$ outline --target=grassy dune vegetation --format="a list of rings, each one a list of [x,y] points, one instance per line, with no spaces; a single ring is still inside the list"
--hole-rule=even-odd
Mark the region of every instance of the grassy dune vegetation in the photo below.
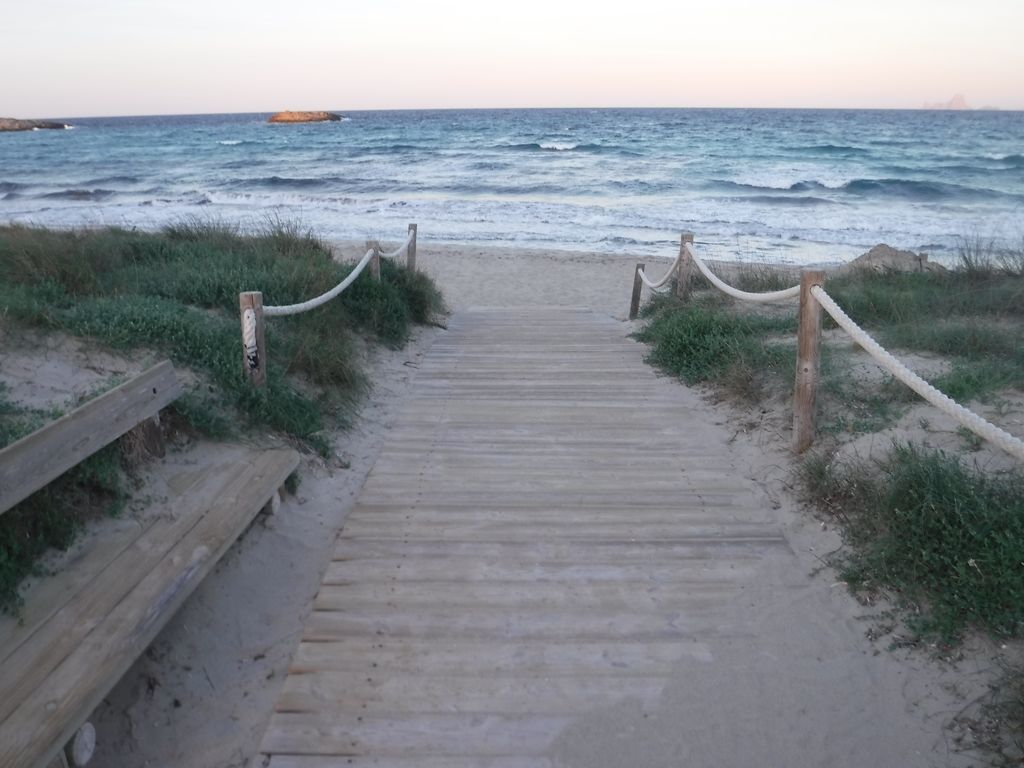
[[[838,565],[853,587],[888,589],[914,608],[917,628],[949,640],[969,626],[980,626],[1000,635],[1020,635],[1024,629],[1024,481],[1016,474],[987,475],[964,465],[957,457],[912,446],[897,446],[883,465],[836,465],[819,453],[806,460],[802,474],[809,497],[844,523],[850,551]],[[907,273],[852,272],[827,279],[826,288],[855,321],[895,352],[928,352],[949,361],[948,371],[932,378],[932,383],[958,400],[986,399],[1011,390],[1024,391],[1024,254],[964,245],[958,267],[947,271]],[[689,383],[706,383],[717,393],[751,403],[767,400],[788,403],[795,370],[796,310],[755,307],[726,298],[705,283],[698,283],[689,301],[682,303],[670,296],[657,296],[645,309],[646,324],[636,337],[651,344],[649,362]],[[890,378],[865,383],[850,376],[849,344],[823,346],[821,414],[833,437],[881,429],[891,424],[917,396]],[[745,290],[772,291],[793,281],[767,266],[742,268],[733,280]]]
[[[355,265],[333,262],[329,249],[311,234],[289,225],[274,224],[253,235],[244,235],[231,226],[188,221],[154,233],[114,229],[61,232],[27,227],[0,227],[0,311],[5,320],[91,338],[115,348],[153,348],[206,376],[213,387],[210,393],[193,392],[182,405],[185,415],[210,432],[226,426],[222,414],[236,412],[251,421],[316,444],[326,412],[344,419],[365,384],[354,351],[354,338],[361,334],[390,346],[403,345],[413,325],[441,307],[440,295],[428,278],[384,260],[380,284],[367,277],[358,280],[336,300],[312,312],[267,321],[267,339],[270,357],[268,388],[251,388],[240,374],[238,292],[262,289],[265,304],[289,304],[313,297],[336,285]],[[311,384],[318,394],[296,384],[297,380]]]
[[[839,524],[846,546],[831,562],[854,591],[887,593],[900,608],[912,636],[952,644],[973,628],[999,638],[1024,637],[1024,471],[983,472],[964,457],[910,444],[896,444],[883,460],[841,461],[830,448],[860,433],[877,431],[893,424],[918,397],[889,376],[868,380],[853,371],[848,340],[822,348],[822,385],[819,391],[819,447],[802,461],[797,474],[808,501]],[[1000,395],[1024,391],[1024,250],[997,250],[984,244],[964,243],[957,268],[947,271],[908,273],[853,272],[827,278],[826,289],[857,323],[895,353],[925,353],[947,361],[944,372],[929,378],[934,385],[959,401],[1002,399]],[[728,299],[701,280],[686,304],[667,296],[656,297],[645,309],[646,324],[636,336],[651,345],[649,362],[689,383],[706,383],[712,393],[750,405],[771,401],[784,408],[791,397],[795,368],[796,310],[755,307]],[[1024,670],[1009,668],[981,710],[988,724],[978,744],[991,751],[997,764],[1019,764],[1024,751]],[[794,278],[762,265],[740,269],[731,280],[746,291],[768,291],[787,287]],[[825,329],[836,327],[826,316]]]
[[[365,339],[395,348],[405,343],[413,325],[444,308],[439,292],[428,278],[385,259],[379,284],[365,274],[335,301],[309,313],[267,320],[268,387],[255,389],[242,375],[237,295],[244,290],[263,290],[266,305],[304,301],[333,287],[355,267],[335,262],[327,245],[294,225],[272,223],[252,235],[222,224],[189,221],[153,233],[119,229],[60,231],[18,226],[0,226],[0,321],[9,332],[25,327],[48,329],[95,340],[113,349],[152,349],[196,373],[201,383],[174,404],[175,415],[200,433],[221,438],[240,428],[271,429],[325,454],[330,448],[322,431],[346,423],[366,385],[357,346]],[[0,609],[17,608],[17,586],[47,546],[66,547],[85,516],[118,511],[123,505],[122,452],[114,445],[0,517]],[[0,389],[0,448],[58,415],[20,409]]]

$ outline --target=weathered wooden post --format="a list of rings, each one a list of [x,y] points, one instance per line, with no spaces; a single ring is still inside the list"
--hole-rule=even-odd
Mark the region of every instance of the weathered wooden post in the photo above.
[[[680,249],[680,253],[681,257],[677,274],[676,289],[676,295],[680,300],[685,300],[689,293],[693,277],[694,268],[695,266],[692,259],[686,249],[687,245],[693,246],[694,241],[694,237],[693,233],[685,232],[681,234]]]
[[[410,223],[408,227],[411,237],[407,250],[407,262],[406,267],[411,272],[416,272],[416,266],[417,230],[417,223]]]
[[[815,435],[816,409],[816,395],[820,374],[820,365],[822,322],[822,308],[811,292],[812,286],[825,284],[825,273],[820,270],[803,270],[801,274],[801,283],[798,336],[798,350],[793,407],[793,451],[798,454],[804,452],[813,442]]]
[[[266,349],[263,310],[263,298],[261,292],[242,292],[240,296],[240,309],[243,350],[243,371],[254,385],[261,387],[266,384]]]
[[[629,314],[629,319],[632,320],[637,318],[639,310],[642,288],[642,282],[640,274],[646,266],[642,263],[638,263],[635,269],[633,286]]]
[[[373,250],[373,255],[370,264],[371,276],[375,281],[380,282],[381,278],[380,249],[378,240],[366,240],[366,250]]]

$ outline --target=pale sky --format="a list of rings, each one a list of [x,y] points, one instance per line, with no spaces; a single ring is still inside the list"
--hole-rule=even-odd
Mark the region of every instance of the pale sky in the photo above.
[[[701,3],[630,0],[622,2],[439,0],[418,3],[407,0],[16,0],[5,0],[0,20],[0,116],[31,117],[266,111],[285,109],[361,109],[608,106],[719,107],[845,107],[914,108],[964,93],[972,106],[1024,109],[1024,0],[773,0],[707,0]]]

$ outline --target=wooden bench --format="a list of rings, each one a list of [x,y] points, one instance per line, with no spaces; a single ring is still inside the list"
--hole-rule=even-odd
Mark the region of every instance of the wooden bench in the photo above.
[[[153,471],[157,503],[136,519],[129,516],[97,522],[99,533],[72,548],[57,574],[32,580],[25,591],[25,605],[19,617],[0,616],[0,766],[7,768],[37,768],[65,759],[63,748],[221,556],[276,493],[299,462],[294,450],[257,450],[225,445],[206,464],[162,462]],[[137,425],[151,419],[182,392],[170,363],[164,362],[0,451],[0,514]]]

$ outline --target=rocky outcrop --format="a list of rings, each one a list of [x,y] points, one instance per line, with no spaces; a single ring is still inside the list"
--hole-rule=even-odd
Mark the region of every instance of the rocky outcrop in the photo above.
[[[302,123],[317,122],[338,121],[343,118],[339,115],[333,113],[321,111],[285,111],[274,114],[270,117],[268,123]]]
[[[867,252],[846,265],[843,271],[864,270],[876,272],[938,272],[945,271],[944,266],[928,261],[928,256],[923,253],[919,254],[911,251],[896,249],[884,244],[878,244]]]
[[[45,129],[64,129],[68,127],[66,124],[57,122],[32,120],[23,120],[11,118],[0,118],[0,132],[25,131]]]
[[[926,103],[922,108],[928,110],[970,110],[971,108],[968,104],[963,94],[957,94],[948,101],[935,103]]]

